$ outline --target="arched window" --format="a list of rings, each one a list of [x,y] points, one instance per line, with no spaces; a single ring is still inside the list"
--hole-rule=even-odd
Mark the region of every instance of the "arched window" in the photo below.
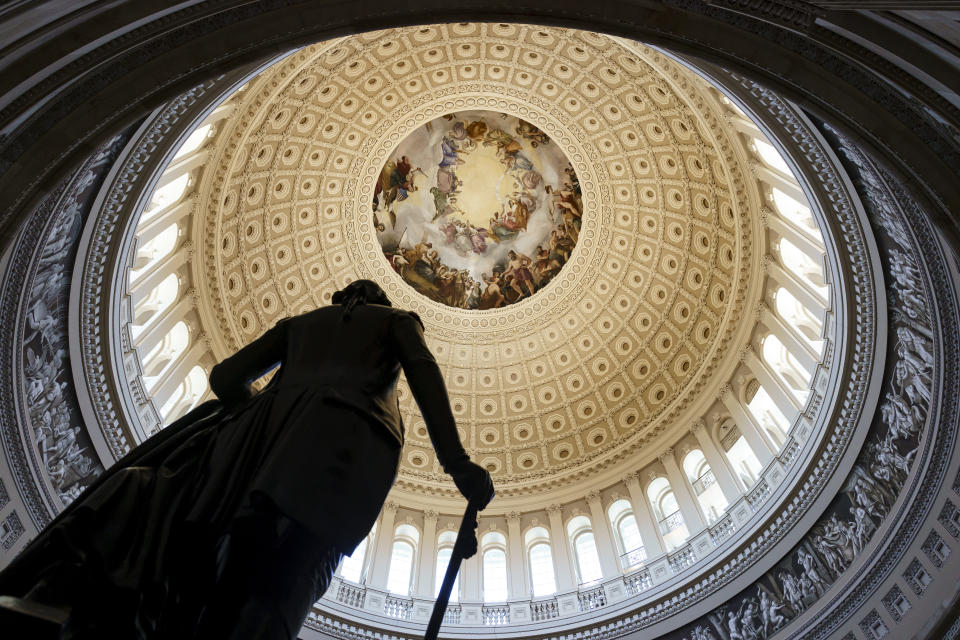
[[[774,186],[772,193],[774,205],[781,216],[790,221],[803,230],[809,235],[818,239],[822,243],[822,237],[818,227],[808,207],[804,204]]]
[[[757,153],[766,164],[792,179],[793,175],[787,163],[773,145],[761,139],[753,138],[753,145]]]
[[[374,539],[376,528],[376,522],[369,534],[363,539],[350,556],[344,557],[341,562],[339,570],[340,577],[346,580],[356,583],[361,583],[364,577],[363,572],[367,549]]]
[[[180,282],[178,276],[174,273],[170,273],[137,305],[134,311],[134,321],[131,325],[131,336],[134,340],[139,336],[148,322],[162,313],[177,300]]]
[[[708,523],[712,524],[722,515],[728,504],[726,498],[717,482],[712,470],[701,450],[695,448],[685,456],[683,462],[683,468],[693,488]]]
[[[169,363],[173,361],[186,350],[189,343],[189,330],[185,322],[179,320],[168,333],[146,356],[143,360],[144,373],[143,378],[148,389],[152,390],[153,385]]]
[[[647,488],[647,492],[664,541],[665,547],[668,552],[682,545],[689,536],[688,530],[678,505],[676,498],[668,480],[662,476],[654,479]]]
[[[637,565],[643,562],[647,556],[630,502],[623,498],[612,503],[608,509],[608,514],[620,553],[621,563],[622,568],[626,569]]]
[[[556,594],[556,585],[551,546],[548,531],[542,527],[535,527],[526,532],[524,540],[527,553],[532,589],[534,598]]]
[[[797,328],[800,333],[819,355],[822,351],[823,341],[821,337],[822,329],[822,323],[819,318],[812,313],[791,293],[786,289],[781,287],[774,293],[774,300],[777,314],[789,324]]]
[[[482,572],[483,596],[484,602],[505,602],[508,598],[506,552],[506,539],[502,534],[495,532],[489,532],[482,537],[480,546],[482,561]]]
[[[579,578],[581,584],[599,581],[603,577],[597,548],[590,520],[585,516],[576,516],[570,520],[567,526],[568,533],[574,553],[576,566]]]
[[[390,592],[405,596],[410,594],[412,579],[412,573],[419,537],[419,533],[416,528],[410,525],[404,524],[396,527],[390,562],[387,583],[387,588]]]
[[[786,433],[789,428],[790,424],[786,418],[763,387],[758,384],[756,390],[748,401],[747,406],[749,410],[776,445],[778,449],[783,445]]]
[[[180,230],[178,224],[173,223],[163,230],[137,250],[134,265],[129,271],[130,283],[134,282],[143,274],[149,271],[151,267],[174,250],[178,241]]]
[[[189,186],[191,181],[189,173],[184,173],[156,190],[153,194],[150,203],[142,214],[139,223],[142,223],[152,218],[160,211],[178,202],[183,196]]]
[[[806,370],[800,362],[789,351],[777,336],[771,334],[762,339],[762,356],[764,360],[776,374],[786,385],[801,403],[805,402],[810,392],[809,385],[812,378],[812,373]]]
[[[457,534],[453,531],[444,531],[438,537],[438,545],[437,560],[434,579],[434,594],[435,598],[439,593],[452,553]],[[459,570],[451,591],[449,601],[454,602],[459,601]]]
[[[164,420],[168,425],[192,408],[208,390],[208,374],[201,366],[195,365],[159,411]]]
[[[744,489],[749,489],[757,480],[762,469],[762,465],[747,441],[742,435],[739,429],[732,420],[727,420],[718,428],[718,440],[734,472],[741,482]]]
[[[805,281],[807,285],[825,299],[828,294],[828,288],[823,280],[823,272],[821,266],[786,238],[781,238],[777,244],[782,265],[801,279]]]
[[[174,160],[179,159],[189,154],[203,146],[203,145],[210,136],[213,125],[207,124],[198,128],[189,135],[175,155]]]

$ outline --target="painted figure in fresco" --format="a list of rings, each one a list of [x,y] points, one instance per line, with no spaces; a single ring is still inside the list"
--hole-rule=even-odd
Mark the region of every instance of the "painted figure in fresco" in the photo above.
[[[532,261],[529,257],[511,250],[508,253],[508,261],[507,268],[503,275],[508,282],[510,287],[519,294],[522,298],[524,294],[521,287],[525,287],[531,296],[535,293],[533,278],[532,274],[528,268]]]
[[[525,194],[521,194],[515,193],[513,198],[508,199],[508,205],[500,221],[502,226],[511,231],[523,231],[527,229],[531,209],[535,207],[535,203],[530,197]]]
[[[483,273],[481,277],[486,285],[486,287],[481,297],[480,309],[486,309],[497,308],[505,302],[505,299],[499,285],[499,280],[495,274],[489,275]]]
[[[550,243],[550,259],[562,265],[568,260],[574,247],[573,241],[564,233],[562,229],[556,229],[551,232]]]
[[[386,163],[379,177],[375,187],[373,202],[373,212],[387,210],[391,223],[391,227],[395,229],[397,218],[392,205],[397,201],[402,201],[408,198],[410,192],[417,190],[411,173],[421,170],[413,168],[410,159],[406,156],[402,156],[400,160],[395,162],[391,160]]]
[[[457,212],[456,205],[457,200],[455,195],[440,190],[436,187],[431,187],[430,192],[434,200],[435,215],[433,217],[433,221],[435,221],[443,216],[448,216]]]
[[[489,228],[491,232],[490,239],[497,243],[507,240],[512,240],[520,234],[518,229],[508,227],[502,219],[499,211],[495,211],[493,216],[489,221]],[[514,227],[513,223],[509,223]]]
[[[439,165],[440,168],[453,167],[466,163],[463,159],[459,157],[459,151],[458,147],[451,137],[445,136],[441,142],[440,149],[442,156]]]
[[[530,141],[531,147],[536,148],[540,145],[545,145],[550,143],[550,137],[535,126],[528,122],[521,120],[515,130],[516,134]]]
[[[488,132],[483,141],[483,146],[496,146],[498,154],[504,158],[515,155],[522,150],[522,146],[514,137],[500,129],[495,129]]]
[[[709,630],[711,629],[697,625],[694,629],[692,633],[691,640],[716,640],[714,634]]]
[[[486,240],[488,236],[488,233],[486,229],[482,227],[478,228],[471,226],[471,241],[473,252],[477,254],[483,254],[486,252],[487,248]]]

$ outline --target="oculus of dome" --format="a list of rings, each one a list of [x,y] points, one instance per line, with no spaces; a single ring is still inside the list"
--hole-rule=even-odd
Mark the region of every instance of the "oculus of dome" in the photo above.
[[[580,234],[583,209],[579,179],[563,151],[542,131],[529,122],[508,114],[485,111],[460,111],[433,119],[407,135],[383,166],[373,195],[373,223],[388,262],[410,286],[431,300],[459,309],[494,309],[519,302],[545,287],[568,261]]]

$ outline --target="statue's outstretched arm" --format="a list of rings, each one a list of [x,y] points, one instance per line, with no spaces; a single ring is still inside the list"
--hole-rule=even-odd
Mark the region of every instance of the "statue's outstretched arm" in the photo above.
[[[209,380],[211,389],[227,407],[235,407],[253,396],[253,390],[250,383],[283,361],[286,351],[288,322],[285,318],[258,338],[212,368]]]
[[[460,441],[441,371],[425,342],[422,325],[417,315],[407,312],[396,313],[392,321],[391,332],[401,365],[406,375],[409,386],[425,420],[430,438],[444,471],[452,476],[458,488],[465,497],[478,503],[478,508],[482,509],[493,498],[494,492],[489,472],[470,460]]]

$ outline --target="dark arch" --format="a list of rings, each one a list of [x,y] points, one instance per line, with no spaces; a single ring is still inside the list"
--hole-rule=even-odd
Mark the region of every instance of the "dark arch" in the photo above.
[[[116,2],[98,0],[72,11],[49,4],[15,6],[0,15],[0,26],[11,41],[0,52],[0,238],[10,238],[25,209],[47,191],[55,181],[105,139],[179,93],[215,75],[321,39],[396,26],[458,21],[527,22],[588,29],[628,37],[703,58],[760,81],[856,139],[903,179],[923,199],[942,230],[956,242],[958,213],[950,212],[950,205],[960,201],[958,142],[943,123],[960,122],[956,108],[925,83],[874,52],[899,46],[948,86],[957,79],[956,69],[926,54],[921,44],[888,31],[873,14],[818,8],[832,3],[759,1],[743,12],[739,0],[592,0],[423,0],[414,4],[382,0],[323,2],[299,0],[190,0],[175,5],[157,0]],[[837,33],[850,33],[867,38],[865,46]]]

